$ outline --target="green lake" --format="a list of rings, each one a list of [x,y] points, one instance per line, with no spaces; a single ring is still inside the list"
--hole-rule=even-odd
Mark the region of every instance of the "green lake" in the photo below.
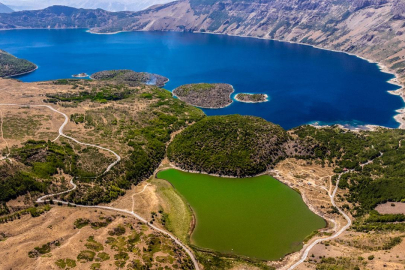
[[[322,218],[311,212],[297,192],[270,176],[265,175],[251,178],[238,179],[217,177],[201,174],[190,173],[169,169],[158,173],[158,178],[164,179],[170,182],[175,188],[188,202],[196,215],[197,223],[191,237],[191,243],[199,247],[206,248],[225,253],[241,255],[259,259],[272,260],[277,260],[287,254],[302,249],[302,241],[315,230],[325,227],[326,223]]]

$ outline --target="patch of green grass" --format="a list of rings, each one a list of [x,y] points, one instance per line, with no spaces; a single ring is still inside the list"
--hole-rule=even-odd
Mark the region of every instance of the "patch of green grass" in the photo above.
[[[50,252],[51,250],[51,248],[50,243],[46,243],[48,244],[45,244],[40,247],[35,247],[35,250],[39,252],[39,254],[45,254]]]
[[[77,260],[81,262],[81,263],[90,262],[88,261],[93,261],[95,256],[95,252],[94,252],[90,250],[82,250],[77,257]]]
[[[128,253],[124,252],[120,252],[114,255],[114,257],[115,260],[123,260],[127,261],[129,258],[129,257]]]
[[[207,83],[198,83],[196,84],[191,84],[183,85],[177,88],[176,91],[177,95],[181,96],[185,96],[189,94],[191,92],[202,92],[210,90],[215,87],[215,85]]]
[[[77,219],[74,223],[75,227],[79,229],[80,229],[88,225],[89,225],[90,221],[88,219],[84,219],[81,218]]]
[[[76,261],[68,258],[64,259],[60,259],[55,262],[55,263],[59,268],[63,269],[67,268],[66,267],[70,269],[71,268],[77,267],[76,266]]]
[[[190,225],[193,217],[191,211],[185,201],[176,191],[171,184],[164,180],[153,178],[151,183],[157,186],[157,192],[164,202],[168,209],[164,209],[168,216],[165,223],[165,227],[171,232],[178,237],[181,241],[186,242],[188,241],[188,234],[190,230]]]
[[[119,227],[114,228],[114,229],[109,231],[108,234],[111,236],[120,236],[124,234],[125,234],[126,230],[124,226],[122,225],[117,226]]]
[[[90,250],[96,251],[96,252],[104,250],[104,248],[102,244],[96,241],[95,241],[93,236],[90,236],[88,239],[86,245],[85,243],[86,248],[88,248]]]
[[[91,270],[97,270],[101,269],[101,264],[99,263],[93,263],[90,267]]]
[[[97,256],[96,261],[100,260],[101,261],[106,261],[110,259],[109,253],[108,255],[106,252],[101,252],[97,254]]]

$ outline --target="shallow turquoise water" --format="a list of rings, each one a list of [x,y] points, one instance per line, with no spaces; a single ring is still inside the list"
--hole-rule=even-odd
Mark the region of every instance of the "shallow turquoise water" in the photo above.
[[[129,69],[158,73],[171,79],[165,88],[172,90],[180,84],[202,82],[219,82],[232,84],[236,92],[265,93],[269,95],[270,102],[257,104],[235,103],[227,108],[216,110],[204,110],[208,115],[227,114],[238,114],[259,116],[287,128],[317,121],[324,124],[339,123],[355,125],[372,124],[398,128],[398,123],[394,121],[395,110],[404,106],[401,97],[388,94],[386,90],[394,90],[399,87],[386,83],[393,76],[380,72],[377,66],[359,58],[340,53],[312,48],[308,46],[256,39],[203,34],[159,32],[140,32],[122,33],[115,35],[95,35],[88,33],[83,29],[74,30],[24,30],[0,31],[0,48],[35,63],[40,67],[37,71],[19,78],[25,82],[64,78],[83,72],[90,74],[101,70],[114,69]]]

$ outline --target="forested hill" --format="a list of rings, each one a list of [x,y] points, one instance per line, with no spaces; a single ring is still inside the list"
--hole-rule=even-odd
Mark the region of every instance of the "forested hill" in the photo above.
[[[0,77],[8,77],[30,72],[36,70],[37,66],[29,61],[24,59],[20,59],[2,50],[0,50]]]

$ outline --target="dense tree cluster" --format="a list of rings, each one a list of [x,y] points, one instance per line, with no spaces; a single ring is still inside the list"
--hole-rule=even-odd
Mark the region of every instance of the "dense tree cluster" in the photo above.
[[[281,158],[285,157],[284,145],[289,139],[287,132],[279,126],[271,123],[261,118],[248,116],[231,115],[229,116],[220,116],[208,117],[198,122],[185,130],[175,138],[168,148],[168,156],[170,160],[182,168],[188,170],[202,171],[215,174],[236,176],[240,177],[254,175],[264,171],[273,165]]]

